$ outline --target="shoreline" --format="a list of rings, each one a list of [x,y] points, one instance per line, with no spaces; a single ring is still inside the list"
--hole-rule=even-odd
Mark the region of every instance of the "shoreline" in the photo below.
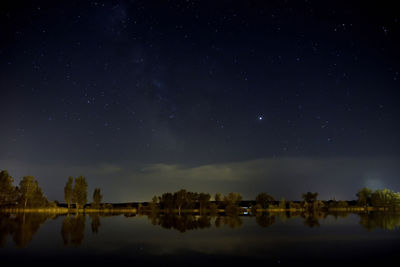
[[[155,212],[158,213],[179,213],[177,209],[171,210],[161,210],[163,209],[154,210],[131,208],[110,208],[100,209],[86,208],[77,210],[75,209],[70,209],[62,207],[56,208],[29,208],[25,209],[21,208],[0,208],[0,213],[47,213],[58,214],[81,213],[126,213],[143,214]],[[346,208],[330,208],[326,210],[314,210],[308,211],[305,209],[296,209],[290,208],[286,209],[278,208],[256,209],[256,213],[268,212],[271,213],[294,212],[362,212],[378,211],[393,212],[400,212],[400,210],[392,210],[388,208],[380,207],[348,207]],[[189,210],[181,210],[181,213],[192,213],[199,214],[201,213],[199,209],[191,209]],[[215,212],[211,212],[211,210],[207,209],[203,213],[207,214],[214,213],[225,213],[225,209],[219,209]],[[252,209],[247,208],[242,210],[239,214],[243,214],[252,213]]]

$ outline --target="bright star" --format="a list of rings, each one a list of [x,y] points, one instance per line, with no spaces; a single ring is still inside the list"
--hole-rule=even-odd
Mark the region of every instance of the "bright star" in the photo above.
[[[262,118],[264,117],[260,116],[258,118],[260,121],[264,119]]]

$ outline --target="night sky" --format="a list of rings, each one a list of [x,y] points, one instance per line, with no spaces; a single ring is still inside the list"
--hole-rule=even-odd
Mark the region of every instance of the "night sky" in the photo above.
[[[7,169],[18,184],[23,175],[35,175],[49,199],[63,201],[63,189],[68,176],[86,176],[91,197],[93,187],[100,187],[106,201],[148,201],[153,195],[185,188],[192,191],[215,193],[241,192],[246,199],[254,198],[258,192],[268,192],[276,198],[297,199],[306,191],[318,191],[321,199],[354,199],[356,191],[361,187],[384,188],[400,191],[400,10],[392,2],[376,1],[373,5],[360,1],[144,1],[0,1],[0,170]]]

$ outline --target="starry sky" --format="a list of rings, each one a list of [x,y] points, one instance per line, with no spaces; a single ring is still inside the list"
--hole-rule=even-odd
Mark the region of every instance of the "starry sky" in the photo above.
[[[17,182],[25,175],[35,175],[49,199],[63,201],[63,189],[68,176],[85,176],[88,180],[90,197],[94,187],[101,187],[105,201],[147,201],[154,195],[183,188],[194,191],[216,193],[241,192],[248,200],[264,190],[276,198],[297,199],[306,191],[318,191],[322,199],[354,199],[356,190],[364,186],[400,191],[400,120],[400,10],[390,2],[381,1],[371,4],[361,1],[131,1],[7,1],[0,2],[0,169],[7,169]]]

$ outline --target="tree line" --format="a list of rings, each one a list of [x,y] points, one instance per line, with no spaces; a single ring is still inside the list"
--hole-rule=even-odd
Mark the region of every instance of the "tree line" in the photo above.
[[[49,207],[50,204],[39,185],[37,180],[35,180],[33,176],[24,176],[17,187],[13,185],[14,179],[5,170],[0,172],[0,206],[16,205],[19,207],[26,209],[26,208],[41,207]]]
[[[183,210],[191,210],[198,209],[200,214],[202,214],[207,211],[211,211],[213,213],[218,212],[219,209],[224,209],[228,213],[237,213],[239,210],[239,205],[242,200],[242,196],[238,193],[232,192],[224,196],[218,193],[215,196],[215,201],[211,202],[211,195],[208,193],[201,193],[186,191],[184,188],[174,193],[165,193],[160,196],[154,196],[148,207],[153,211],[161,210],[170,212],[176,210],[180,215]]]
[[[11,207],[15,207],[24,209],[33,208],[58,208],[58,203],[48,201],[37,181],[33,176],[24,176],[21,180],[18,186],[13,186],[14,180],[6,170],[0,171],[0,206]],[[67,208],[71,209],[73,205],[76,210],[84,208],[88,201],[87,196],[88,195],[87,190],[88,185],[85,177],[80,176],[76,178],[69,177],[64,188],[64,199],[67,204]],[[102,198],[102,196],[99,188],[95,188],[93,195],[93,200],[91,207],[99,209]]]
[[[345,209],[354,207],[367,208],[400,209],[400,194],[388,189],[374,190],[364,187],[356,193],[357,199],[353,205],[346,201],[329,200],[329,201],[318,200],[318,192],[308,192],[301,195],[303,201],[286,201],[283,197],[280,201],[276,201],[273,196],[265,192],[260,193],[255,197],[255,201],[247,201],[247,206],[249,203],[252,212],[269,209],[314,211],[324,209]],[[184,211],[198,210],[200,214],[209,213],[216,213],[222,210],[227,214],[236,214],[242,211],[243,203],[243,198],[241,194],[233,192],[226,195],[216,193],[212,202],[210,193],[202,193],[192,192],[182,189],[173,193],[168,192],[164,193],[160,196],[154,196],[147,206],[139,205],[139,209],[150,211],[176,212],[180,214]],[[14,180],[6,170],[0,171],[0,206],[10,206],[24,209],[33,208],[59,207],[58,203],[48,201],[43,192],[37,180],[32,176],[24,176],[21,180],[18,186],[13,186]],[[79,210],[87,207],[88,195],[87,191],[88,185],[85,177],[80,176],[75,178],[68,177],[64,190],[64,199],[67,206],[68,210],[73,209]],[[94,209],[107,208],[113,208],[112,204],[101,204],[102,196],[100,188],[95,188],[92,197],[90,208]]]

